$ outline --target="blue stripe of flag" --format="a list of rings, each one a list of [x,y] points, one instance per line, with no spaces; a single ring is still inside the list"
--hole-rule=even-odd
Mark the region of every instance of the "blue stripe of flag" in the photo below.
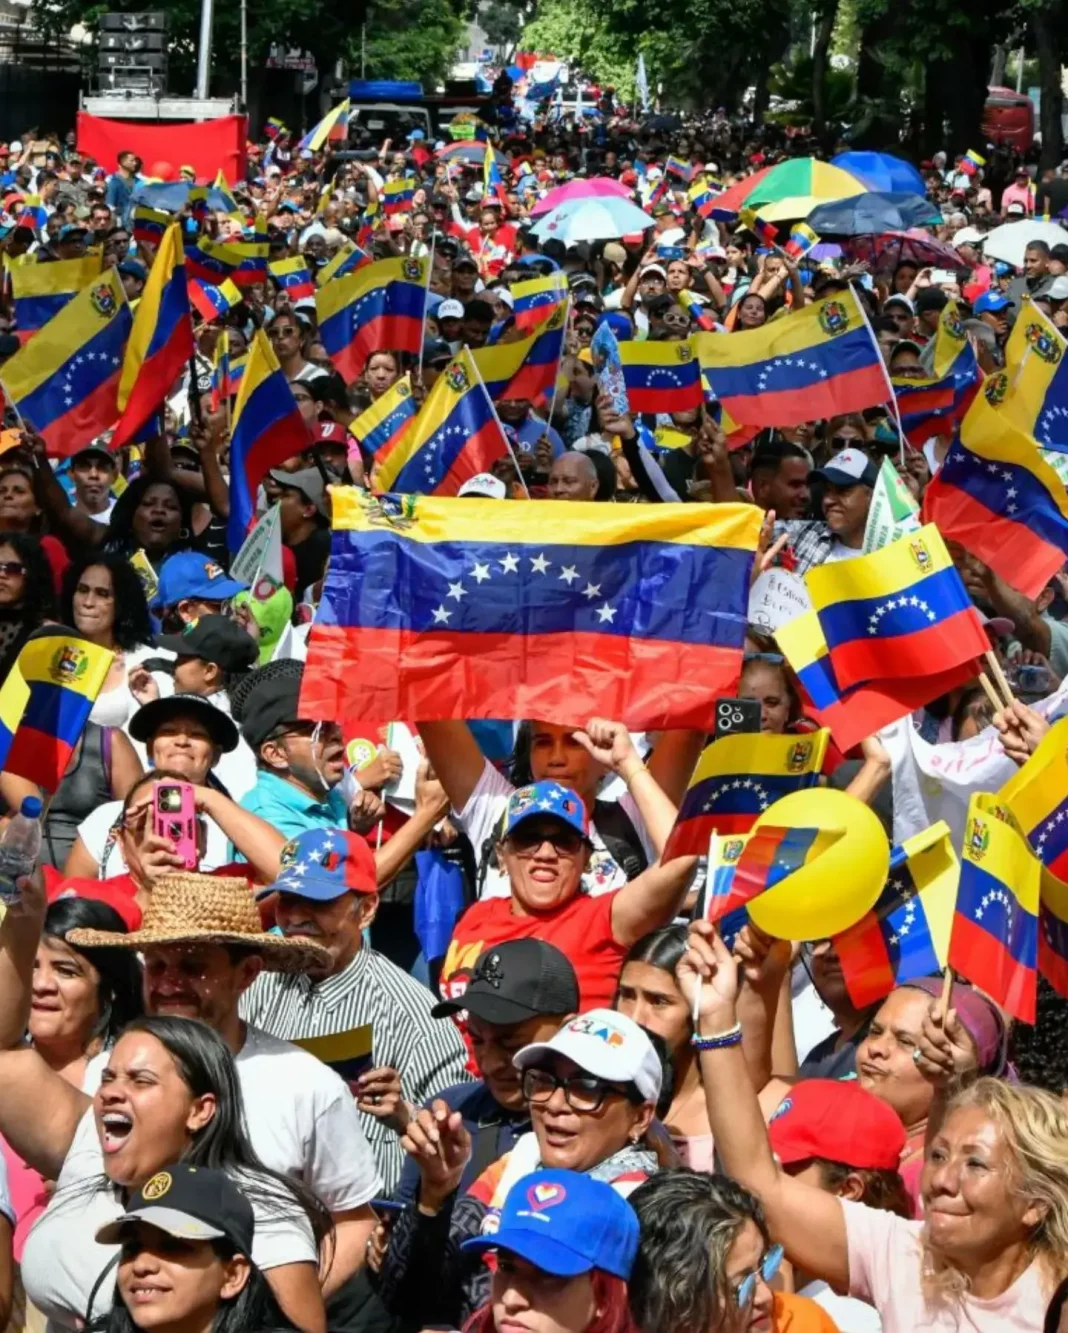
[[[901,590],[878,597],[857,598],[835,603],[820,610],[819,620],[829,649],[859,640],[884,639],[914,633],[931,628],[955,614],[971,608],[972,604],[958,572],[951,566],[921,579]]]

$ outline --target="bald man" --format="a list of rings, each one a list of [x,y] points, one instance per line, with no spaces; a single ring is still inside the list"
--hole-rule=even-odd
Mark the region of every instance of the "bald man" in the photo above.
[[[555,500],[578,501],[590,501],[595,500],[599,484],[598,474],[594,465],[586,454],[575,451],[567,451],[554,460],[548,479],[549,497]]]

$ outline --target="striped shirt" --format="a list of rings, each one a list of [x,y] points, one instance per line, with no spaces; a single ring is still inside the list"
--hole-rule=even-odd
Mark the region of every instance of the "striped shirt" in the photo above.
[[[341,1033],[370,1024],[373,1034],[373,1066],[394,1068],[399,1074],[404,1098],[418,1108],[442,1090],[467,1079],[465,1046],[453,1021],[433,1019],[429,1014],[436,997],[381,954],[364,945],[349,965],[339,973],[314,983],[306,974],[261,973],[241,1001],[241,1016],[249,1023],[289,1042]],[[399,1179],[405,1155],[395,1132],[372,1115],[359,1110],[361,1126],[373,1152],[388,1196]]]

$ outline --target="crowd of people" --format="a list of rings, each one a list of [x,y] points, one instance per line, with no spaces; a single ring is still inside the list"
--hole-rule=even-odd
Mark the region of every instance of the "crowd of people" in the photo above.
[[[115,657],[42,824],[41,860],[0,923],[0,1314],[12,1329],[199,1332],[469,1329],[472,1333],[1063,1332],[1068,1328],[1068,1002],[1041,980],[1036,1023],[1023,1025],[964,979],[915,978],[864,1007],[854,1005],[832,940],[777,941],[748,922],[728,945],[695,908],[704,871],[691,856],[660,859],[712,727],[633,735],[626,716],[567,728],[547,718],[408,720],[368,737],[359,717],[306,716],[300,694],[331,552],[331,486],[374,488],[378,464],[364,416],[406,376],[419,403],[459,352],[515,339],[514,287],[559,273],[568,294],[563,356],[544,394],[496,403],[510,452],[459,492],[510,502],[750,503],[767,518],[756,570],[805,571],[860,555],[884,460],[919,503],[947,457],[953,428],[906,448],[891,385],[925,378],[944,309],[955,301],[980,369],[993,375],[1027,302],[1068,327],[1068,244],[1032,239],[1017,266],[983,257],[989,231],[1068,204],[1068,176],[1012,161],[1004,178],[941,154],[919,169],[941,221],[861,259],[843,244],[797,255],[741,217],[725,222],[694,209],[694,179],[714,193],[808,149],[808,141],[714,116],[652,121],[603,92],[581,124],[545,111],[522,123],[502,78],[465,156],[424,140],[309,147],[279,124],[249,147],[247,178],[229,186],[234,208],[177,216],[221,240],[266,234],[271,266],[302,258],[313,278],[350,256],[426,258],[430,273],[420,354],[377,345],[346,381],[321,340],[314,301],[268,270],[223,311],[194,310],[195,358],[169,391],[160,430],[114,451],[106,435],[57,453],[10,407],[0,442],[0,689],[40,630],[60,624]],[[606,326],[618,342],[736,336],[849,290],[864,305],[887,370],[887,402],[857,413],[763,429],[739,443],[712,404],[656,414],[626,412],[604,385],[590,345]],[[0,371],[25,342],[10,278],[19,267],[99,255],[135,303],[149,281],[153,244],[134,236],[145,165],[130,151],[109,172],[64,141],[0,145],[4,190]],[[925,704],[904,725],[951,762],[968,739],[985,734],[1011,772],[1060,714],[1068,665],[1068,581],[1060,572],[1031,600],[961,545],[951,551],[1018,702],[996,712],[977,679]],[[263,330],[305,426],[259,488],[258,512],[277,506],[281,577],[266,588],[231,569],[227,475],[236,383],[220,392],[217,346],[237,361]],[[644,231],[571,243],[535,234],[539,202],[551,188],[606,177],[649,216]],[[808,699],[766,625],[751,624],[735,694],[757,705],[761,732],[803,736],[816,729]],[[870,804],[891,835],[902,812],[899,754],[874,729],[856,748],[830,746],[820,780]],[[423,928],[419,907],[431,876],[446,877],[459,896],[443,942]],[[191,841],[157,816],[166,787],[189,793]],[[39,790],[24,775],[0,773],[5,819]],[[493,143],[501,188],[489,189],[476,144]],[[414,185],[403,209],[379,207],[404,180]]]

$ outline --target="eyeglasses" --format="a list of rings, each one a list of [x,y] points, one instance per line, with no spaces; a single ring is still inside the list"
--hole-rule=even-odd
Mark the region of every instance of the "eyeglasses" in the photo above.
[[[780,654],[767,652],[748,652],[743,655],[743,664],[751,662],[763,662],[774,665],[781,666],[784,662],[784,656]]]
[[[778,1272],[784,1257],[784,1247],[779,1243],[770,1248],[762,1258],[757,1269],[745,1276],[734,1290],[735,1299],[738,1307],[742,1309],[748,1306],[754,1298],[758,1281],[762,1279],[766,1283],[771,1282]]]
[[[287,336],[293,336],[299,334],[299,330],[294,326],[273,326],[268,332],[269,338],[273,338]]]
[[[585,1113],[595,1113],[600,1109],[609,1095],[631,1096],[623,1089],[586,1073],[560,1078],[544,1069],[528,1069],[523,1073],[522,1088],[524,1099],[533,1104],[545,1104],[549,1102],[558,1088],[562,1089],[568,1106],[575,1111]]]
[[[558,854],[572,856],[577,855],[584,843],[584,839],[576,831],[563,827],[548,830],[533,828],[525,829],[521,826],[509,834],[506,839],[518,855],[529,855],[539,849],[547,840]]]
[[[13,561],[0,561],[0,575],[11,578],[25,574],[26,570],[22,563]]]

